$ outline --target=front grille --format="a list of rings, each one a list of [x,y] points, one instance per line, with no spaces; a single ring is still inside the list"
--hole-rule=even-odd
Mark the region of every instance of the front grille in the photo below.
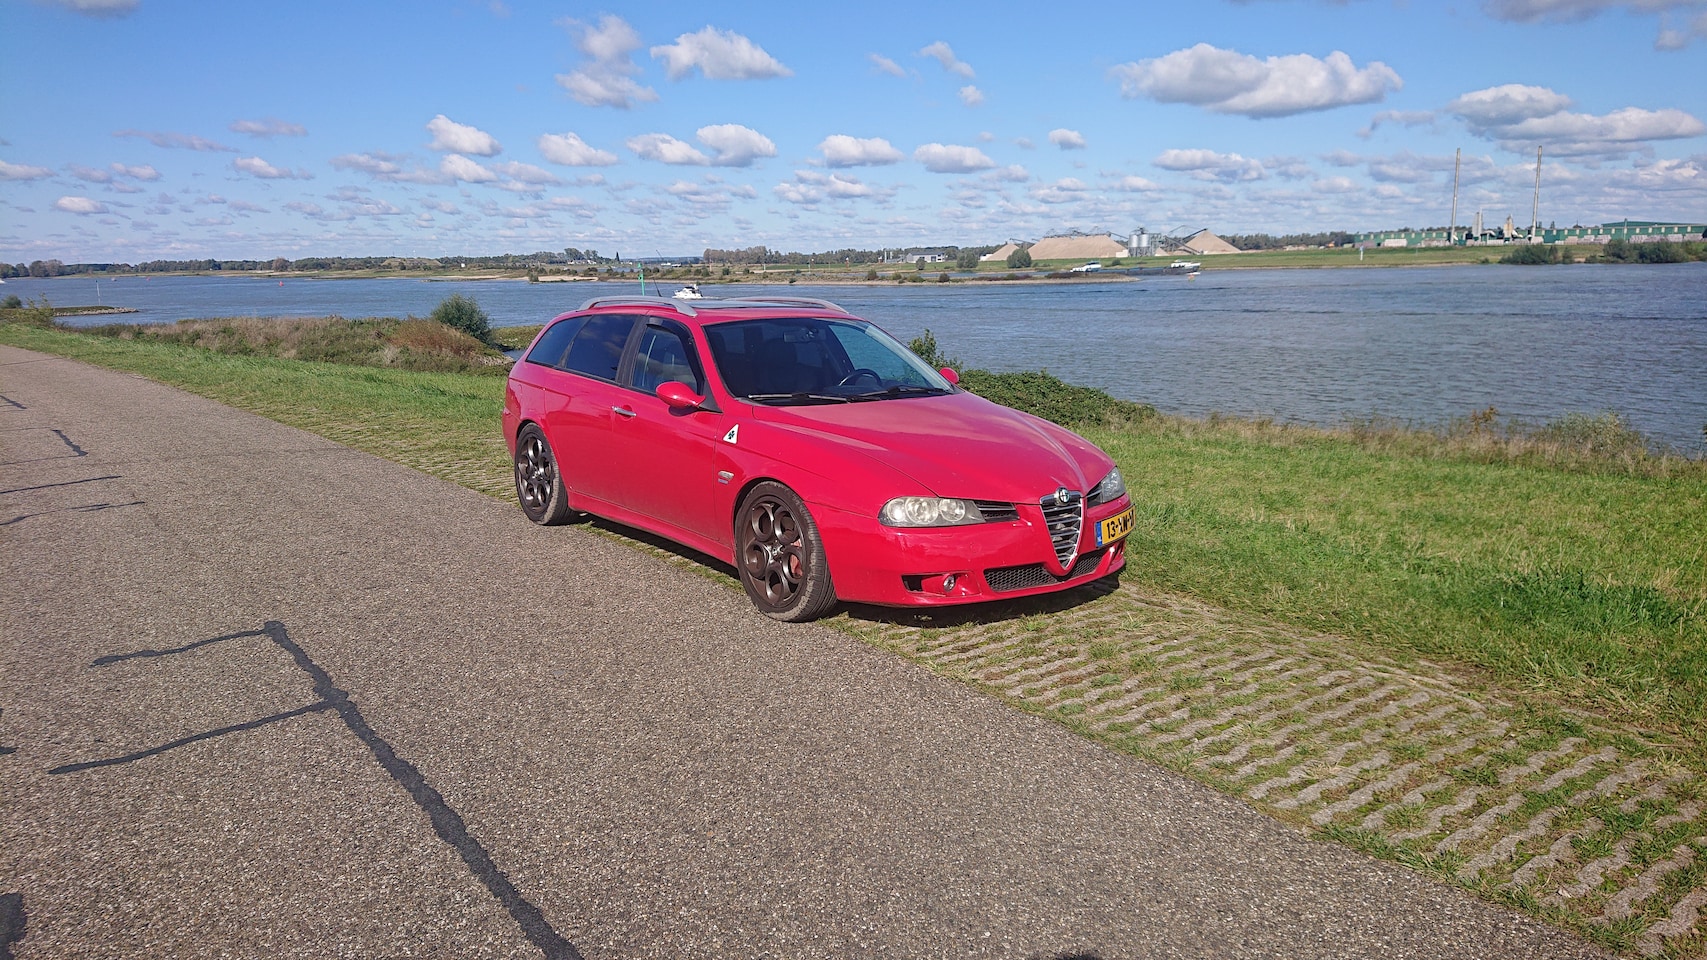
[[[1064,577],[1055,577],[1042,563],[1011,567],[989,569],[984,572],[986,582],[993,592],[1002,593],[1056,584],[1093,573],[1101,559],[1102,551],[1094,551],[1079,558]]]
[[[983,517],[985,522],[1010,522],[1018,520],[1019,516],[1018,511],[1014,504],[1007,502],[976,500],[975,503]]]
[[[1041,499],[1040,504],[1057,559],[1064,566],[1071,565],[1076,554],[1081,532],[1083,512],[1083,496],[1080,492],[1063,489],[1056,494],[1051,494]]]

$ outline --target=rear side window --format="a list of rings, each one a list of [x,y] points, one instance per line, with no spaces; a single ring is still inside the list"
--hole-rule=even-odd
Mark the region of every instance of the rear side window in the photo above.
[[[550,366],[560,366],[569,343],[586,321],[584,317],[566,319],[555,324],[545,331],[524,359],[528,362]]]
[[[622,315],[596,315],[588,318],[571,343],[563,365],[565,369],[615,383],[623,351],[634,323],[634,317]]]

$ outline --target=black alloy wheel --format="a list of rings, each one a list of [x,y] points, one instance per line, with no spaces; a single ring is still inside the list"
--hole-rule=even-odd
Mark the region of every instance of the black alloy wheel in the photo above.
[[[537,425],[529,424],[518,435],[514,457],[515,479],[518,501],[525,515],[537,525],[559,525],[567,522],[572,513],[557,460],[548,441]]]
[[[837,602],[817,525],[799,497],[784,484],[768,481],[756,485],[743,500],[736,516],[736,560],[742,584],[758,610],[771,618],[787,622],[811,621],[822,616]]]

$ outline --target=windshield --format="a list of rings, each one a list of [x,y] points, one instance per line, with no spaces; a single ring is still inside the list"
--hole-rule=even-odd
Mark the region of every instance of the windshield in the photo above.
[[[755,402],[780,405],[877,401],[949,393],[955,389],[938,373],[880,329],[862,321],[821,318],[774,318],[713,324],[704,328],[714,361],[726,387],[734,396]]]

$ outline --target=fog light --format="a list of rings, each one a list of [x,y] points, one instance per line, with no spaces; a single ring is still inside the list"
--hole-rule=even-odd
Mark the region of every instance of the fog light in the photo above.
[[[953,574],[949,574],[943,578],[942,585],[942,589],[945,594],[953,590],[957,581],[957,575]]]

